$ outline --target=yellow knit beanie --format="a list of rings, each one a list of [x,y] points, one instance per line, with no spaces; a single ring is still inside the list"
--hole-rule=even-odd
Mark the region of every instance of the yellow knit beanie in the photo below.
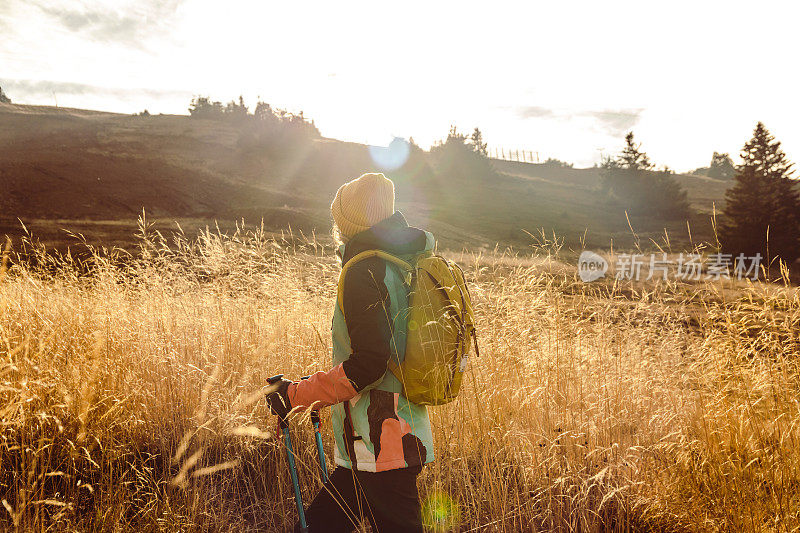
[[[331,205],[331,212],[335,223],[342,235],[348,239],[360,232],[389,217],[394,213],[394,207],[395,195],[393,182],[381,173],[367,173],[357,178],[344,184],[339,188]]]

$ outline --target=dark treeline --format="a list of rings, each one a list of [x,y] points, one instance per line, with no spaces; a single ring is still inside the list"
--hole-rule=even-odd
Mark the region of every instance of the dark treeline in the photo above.
[[[241,95],[237,101],[232,100],[226,106],[218,101],[213,101],[208,97],[198,96],[192,99],[189,109],[192,118],[226,121],[234,124],[240,129],[239,146],[245,150],[260,150],[273,153],[279,153],[285,149],[306,143],[312,139],[321,137],[313,121],[306,120],[302,111],[296,114],[282,109],[275,109],[270,104],[259,101],[251,114]]]
[[[765,259],[781,259],[790,263],[800,256],[800,194],[797,181],[791,178],[792,165],[763,124],[758,123],[753,135],[741,152],[742,163],[737,167],[728,153],[714,152],[708,167],[697,168],[693,173],[717,179],[734,180],[728,192],[719,235],[722,251],[733,255],[744,254],[751,257],[758,253]],[[626,135],[624,148],[616,156],[605,158],[600,169],[600,202],[609,208],[640,216],[650,215],[666,220],[688,219],[693,215],[685,190],[668,167],[658,169],[635,139],[633,131]],[[396,138],[389,150],[400,148],[408,152],[406,163],[401,167],[388,172],[395,180],[412,181],[438,201],[448,202],[447,190],[454,183],[460,183],[462,195],[481,194],[482,186],[500,176],[488,155],[487,144],[479,127],[470,134],[460,133],[454,125],[443,140],[435,143],[427,153],[413,142]],[[266,153],[278,158],[320,137],[319,129],[301,113],[294,114],[259,101],[251,114],[242,98],[224,105],[207,97],[194,97],[189,110],[192,117],[226,121],[237,125],[240,132],[239,145],[242,150]],[[544,165],[568,169],[571,164],[550,157]]]
[[[730,254],[733,263],[740,254],[750,259],[758,254],[767,262],[774,264],[778,259],[790,265],[800,256],[800,182],[792,178],[793,168],[779,144],[760,121],[753,132],[753,137],[744,146],[740,155],[743,163],[735,165],[728,153],[714,152],[709,167],[698,169],[693,173],[719,179],[733,180],[733,184],[726,194],[726,202],[718,235],[721,252]],[[625,209],[629,214],[654,215],[666,219],[687,218],[691,213],[686,191],[675,179],[669,168],[657,171],[647,155],[635,141],[633,131],[626,135],[626,145],[618,156],[604,160],[601,173],[602,198],[608,205]]]

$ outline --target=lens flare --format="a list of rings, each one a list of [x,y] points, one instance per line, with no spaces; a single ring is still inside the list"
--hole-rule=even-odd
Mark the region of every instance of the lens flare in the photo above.
[[[373,146],[368,147],[369,153],[374,163],[383,170],[395,170],[403,166],[408,159],[410,151],[410,144],[404,139],[395,137],[387,147]]]
[[[422,520],[424,525],[428,530],[436,532],[444,532],[456,530],[459,523],[460,513],[457,503],[445,492],[441,491],[430,493],[423,503],[422,508]]]

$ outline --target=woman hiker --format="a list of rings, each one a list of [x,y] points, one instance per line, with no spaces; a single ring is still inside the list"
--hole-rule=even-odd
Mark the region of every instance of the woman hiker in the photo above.
[[[403,274],[395,264],[375,256],[353,263],[344,280],[342,310],[336,303],[332,324],[333,368],[297,382],[282,379],[277,391],[267,396],[270,407],[279,416],[291,410],[332,406],[332,425],[335,438],[335,470],[306,511],[306,518],[310,532],[350,532],[365,518],[378,533],[405,532],[422,532],[419,497],[416,482],[423,465],[434,460],[432,434],[426,408],[410,402],[403,396],[401,382],[387,369],[388,359],[404,355],[407,328],[402,311],[409,305]],[[409,226],[401,213],[394,210],[394,184],[382,174],[369,173],[340,186],[331,205],[335,237],[340,244],[338,254],[343,265],[360,252],[377,249],[405,259],[432,248],[435,243],[432,234]]]

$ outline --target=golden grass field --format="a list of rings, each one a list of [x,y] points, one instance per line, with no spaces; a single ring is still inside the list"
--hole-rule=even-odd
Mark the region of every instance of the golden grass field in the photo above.
[[[433,531],[800,531],[800,294],[783,283],[582,283],[554,249],[530,258],[508,252],[452,254],[470,278],[479,326],[481,357],[472,359],[459,400],[430,410],[435,430],[437,460],[419,478],[425,519]],[[19,531],[285,531],[296,517],[283,449],[262,399],[267,377],[280,372],[294,378],[329,367],[329,331],[338,268],[331,248],[312,237],[270,237],[262,231],[202,234],[196,241],[155,236],[144,227],[140,256],[97,259],[89,275],[80,274],[68,257],[28,265],[18,262],[0,274],[0,530]],[[306,503],[320,486],[309,422],[299,415],[293,421]],[[326,450],[331,453],[332,439],[324,412]]]

